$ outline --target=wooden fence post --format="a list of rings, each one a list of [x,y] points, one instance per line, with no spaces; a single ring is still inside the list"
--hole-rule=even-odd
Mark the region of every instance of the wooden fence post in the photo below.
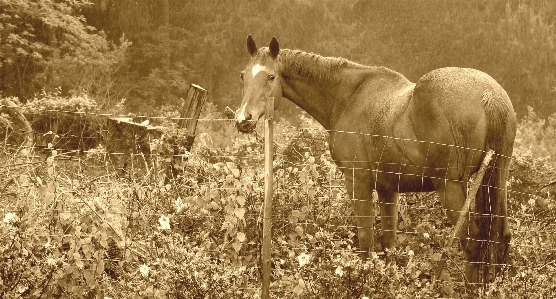
[[[270,299],[270,294],[269,290],[270,286],[271,256],[271,239],[272,217],[273,184],[273,126],[274,104],[274,97],[270,97],[266,99],[265,116],[265,169],[265,197],[263,209],[263,235],[262,258],[262,299]]]
[[[494,154],[494,151],[490,150],[486,153],[479,170],[469,190],[468,195],[461,210],[460,215],[454,229],[452,236],[449,238],[445,247],[447,249],[453,246],[454,242],[459,239],[464,231],[463,225],[465,220],[469,215],[469,209],[475,205],[475,201],[478,190],[482,183],[485,172]],[[444,252],[437,266],[436,273],[436,279],[440,279],[443,270],[444,270],[446,263]]]
[[[200,113],[208,94],[207,90],[195,84],[191,84],[186,97],[180,116],[181,119],[179,120],[178,124],[180,128],[185,128],[187,132],[187,143],[185,146],[189,151],[193,143],[197,124]]]

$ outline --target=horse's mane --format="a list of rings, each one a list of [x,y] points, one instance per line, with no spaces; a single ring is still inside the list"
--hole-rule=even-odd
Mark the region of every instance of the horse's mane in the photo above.
[[[340,69],[348,67],[352,68],[363,69],[370,68],[367,66],[356,63],[344,58],[336,57],[326,57],[313,53],[299,50],[281,49],[278,58],[282,64],[284,73],[294,73],[302,76],[325,81],[337,81],[337,76],[336,75]],[[262,48],[258,51],[265,59],[270,54],[268,48]]]

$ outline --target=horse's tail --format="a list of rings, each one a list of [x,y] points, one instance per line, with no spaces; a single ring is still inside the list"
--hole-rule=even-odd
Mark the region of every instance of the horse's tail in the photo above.
[[[482,280],[491,280],[502,268],[506,263],[511,234],[509,228],[507,217],[507,190],[506,185],[508,177],[516,129],[516,122],[512,105],[506,92],[502,90],[488,91],[483,94],[482,101],[487,119],[486,149],[495,151],[495,153],[486,171],[478,191],[475,211],[477,215],[480,234],[478,239],[483,240],[480,246],[482,266]],[[494,272],[492,270],[494,264]]]

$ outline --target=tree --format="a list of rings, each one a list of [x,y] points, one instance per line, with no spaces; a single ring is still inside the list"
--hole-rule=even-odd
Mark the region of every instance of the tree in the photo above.
[[[484,71],[494,77],[507,91],[520,118],[526,113],[526,106],[533,106],[544,118],[556,110],[556,105],[554,88],[556,84],[556,48],[556,34],[554,30],[554,17],[549,13],[555,11],[556,5],[551,2],[532,0],[496,0],[492,1],[476,0],[424,0],[420,1],[402,0],[394,1],[358,0],[353,7],[361,37],[354,51],[358,53],[362,63],[383,65],[399,71],[414,81],[427,72],[436,68],[449,66],[470,67]]]
[[[13,95],[25,100],[44,87],[49,85],[53,79],[52,69],[47,68],[49,63],[53,58],[77,57],[82,58],[109,51],[109,44],[104,35],[97,32],[94,27],[88,26],[85,19],[78,12],[88,5],[87,1],[80,0],[76,1],[65,0],[61,1],[49,0],[38,0],[34,1],[20,0],[1,0],[0,7],[0,87],[5,96]]]

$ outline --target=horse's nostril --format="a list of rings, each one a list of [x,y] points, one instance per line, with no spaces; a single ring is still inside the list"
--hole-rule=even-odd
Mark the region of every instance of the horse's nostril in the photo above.
[[[246,116],[246,120],[251,120],[252,119],[252,115],[250,114]]]

